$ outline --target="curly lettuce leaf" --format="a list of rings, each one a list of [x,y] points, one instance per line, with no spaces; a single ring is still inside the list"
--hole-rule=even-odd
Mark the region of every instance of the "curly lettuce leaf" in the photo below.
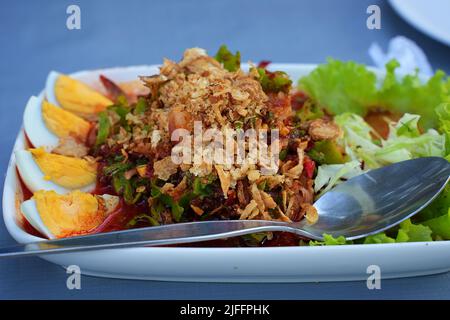
[[[374,142],[372,138],[372,134],[374,131],[364,120],[361,116],[350,113],[345,113],[335,117],[334,122],[340,126],[344,133],[343,138],[338,140],[344,147],[346,152],[352,160],[356,160],[364,162],[366,168],[379,168],[381,165],[374,155],[381,147]]]
[[[446,215],[450,207],[450,184],[448,184],[437,198],[429,205],[423,210],[415,217],[415,221],[423,222],[424,221],[433,219],[441,216]]]
[[[387,243],[410,242],[418,242],[431,241],[433,240],[431,236],[433,232],[430,226],[422,224],[413,224],[410,219],[409,219],[402,222],[398,227],[396,239],[389,236],[384,232],[369,236],[364,239],[363,244],[378,244]],[[308,245],[313,246],[338,245],[352,244],[353,242],[347,240],[342,236],[335,238],[328,234],[323,234],[324,241],[310,241]],[[450,210],[447,216],[440,217],[443,219],[428,222],[437,229],[436,230],[441,237],[450,236]]]
[[[428,157],[430,156],[445,157],[445,136],[440,134],[435,129],[430,129],[421,135],[418,125],[421,117],[418,115],[414,115],[406,113],[397,123],[396,125],[391,127],[389,136],[387,140],[382,140],[382,148],[375,153],[378,159],[387,163],[392,163],[420,157]]]
[[[438,128],[446,137],[446,151],[447,159],[450,160],[450,107],[450,103],[442,103],[435,109],[438,119],[439,123],[439,127]]]
[[[447,213],[443,215],[423,222],[422,224],[428,227],[432,230],[434,236],[437,237],[448,240],[450,240],[450,209],[449,207]]]
[[[351,161],[343,164],[339,164],[323,165],[319,166],[317,175],[314,181],[314,189],[316,193],[322,190],[321,194],[325,193],[337,184],[341,183],[343,179],[347,180],[363,173],[360,162],[358,161]]]
[[[307,76],[300,79],[299,84],[300,90],[304,91],[322,107],[326,109],[333,114],[340,114],[345,112],[349,112],[361,115],[365,114],[368,106],[375,105],[377,100],[376,77],[374,73],[370,71],[363,65],[352,62],[343,62],[329,58],[327,63],[319,66]]]
[[[419,115],[413,114],[405,113],[399,121],[394,125],[390,124],[389,136],[387,137],[390,139],[396,138],[400,136],[412,138],[417,137],[421,135],[421,133],[419,129],[418,124],[420,117]]]
[[[421,224],[413,224],[410,219],[409,219],[402,222],[399,227],[396,238],[393,238],[389,236],[384,232],[369,236],[365,238],[363,244],[378,244],[385,243],[408,242],[414,242],[431,241],[433,240],[431,236],[432,232],[431,228],[425,225]]]
[[[334,238],[332,235],[326,234],[323,235],[324,241],[310,241],[309,244],[311,246],[315,246],[334,245],[340,245],[351,244],[351,242],[346,241],[345,237],[341,236]]]
[[[400,228],[397,235],[396,242],[414,242],[431,241],[433,240],[431,236],[432,230],[427,226],[420,224],[413,224],[410,219],[404,221],[400,224]]]
[[[394,125],[391,124],[390,133],[386,140],[381,139],[376,142],[372,137],[374,130],[365,122],[363,118],[355,114],[344,113],[335,117],[335,122],[340,126],[344,133],[343,137],[340,141],[352,159],[364,162],[366,168],[377,168],[388,164],[420,157],[435,156],[444,157],[446,153],[445,138],[444,134],[439,134],[435,129],[429,129],[426,133],[421,134],[417,123],[421,120],[419,115],[406,114]]]
[[[444,102],[450,102],[450,81],[446,79],[446,75],[443,71],[439,70],[425,83],[422,82],[417,73],[412,75],[407,75],[402,78],[396,76],[395,71],[400,65],[395,59],[386,64],[386,75],[379,93],[378,101],[380,106],[384,107],[388,110],[394,110],[403,113],[414,113],[421,116],[421,125],[426,129],[435,127],[437,124],[437,118],[434,110],[440,104]]]
[[[337,115],[348,112],[364,116],[371,107],[378,106],[390,111],[405,113],[413,113],[421,116],[420,123],[421,127],[427,129],[435,127],[438,123],[438,118],[435,112],[435,108],[442,103],[450,103],[450,78],[441,70],[437,71],[434,76],[424,83],[417,73],[400,77],[395,72],[399,65],[397,61],[393,60],[386,64],[386,75],[379,89],[377,83],[376,75],[365,66],[351,61],[345,62],[329,59],[327,63],[319,66],[308,75],[299,80],[299,89],[306,92],[317,104],[332,114]]]
[[[372,244],[391,243],[395,243],[396,241],[395,239],[388,236],[383,232],[384,233],[380,233],[366,237],[364,240],[363,244]]]

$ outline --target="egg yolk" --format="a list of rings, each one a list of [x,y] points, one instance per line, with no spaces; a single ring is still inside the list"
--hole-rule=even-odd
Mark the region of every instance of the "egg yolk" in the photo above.
[[[78,138],[82,142],[86,141],[90,128],[90,123],[87,121],[73,114],[46,101],[43,101],[42,108],[42,115],[47,128],[51,131],[56,135],[61,138],[70,136]]]
[[[113,102],[98,92],[94,90],[85,84],[66,75],[60,75],[55,82],[55,94],[56,98],[62,107],[67,110],[83,116],[94,114],[104,110],[108,106],[113,104]]]
[[[104,207],[99,201],[100,199],[91,194],[82,192],[77,190],[65,195],[61,195],[53,191],[42,191],[34,192],[33,198],[36,204],[37,210],[44,224],[55,237],[59,238],[87,233],[91,231],[98,226],[104,221],[108,214]]]
[[[29,150],[38,166],[44,174],[44,179],[53,181],[55,183],[63,187],[70,189],[78,189],[93,183],[96,181],[96,176],[97,166],[95,162],[84,159],[64,156],[45,152],[43,148],[31,149]]]

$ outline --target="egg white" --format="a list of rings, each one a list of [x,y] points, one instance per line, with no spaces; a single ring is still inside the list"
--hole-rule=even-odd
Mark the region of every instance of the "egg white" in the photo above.
[[[39,190],[44,190],[48,191],[52,190],[58,193],[63,194],[67,193],[76,189],[69,189],[59,185],[49,180],[44,179],[45,174],[41,170],[30,152],[26,150],[19,150],[15,152],[16,160],[16,164],[21,177],[23,181],[30,191],[35,192]],[[75,188],[78,190],[85,192],[89,192],[95,190],[95,182],[93,183],[81,188]]]
[[[55,237],[44,224],[37,209],[36,203],[34,199],[29,199],[31,200],[24,201],[21,205],[21,211],[24,216],[29,223],[38,231],[48,238],[50,239],[54,239]]]
[[[45,88],[45,94],[47,101],[56,106],[60,106],[55,94],[55,85],[58,78],[61,74],[61,73],[55,71],[51,71],[47,77]]]
[[[43,147],[48,153],[59,145],[59,137],[49,130],[46,125],[44,121],[42,111],[43,95],[38,96],[40,97],[33,96],[29,99],[25,109],[23,119],[24,129],[26,134],[32,145],[36,148]]]
[[[45,236],[50,239],[54,239],[56,238],[45,225],[39,213],[34,198],[29,200],[25,201],[21,204],[21,211],[28,222],[37,230]],[[100,196],[105,200],[105,204],[107,212],[110,213],[117,207],[119,201],[117,196],[107,194]]]

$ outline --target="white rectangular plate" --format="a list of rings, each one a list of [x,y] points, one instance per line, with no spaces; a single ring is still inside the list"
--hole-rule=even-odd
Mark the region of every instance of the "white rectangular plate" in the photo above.
[[[450,241],[432,242],[336,246],[318,247],[280,247],[258,248],[205,248],[147,247],[123,249],[115,249],[42,256],[46,260],[63,266],[78,265],[81,269],[82,274],[118,278],[177,281],[234,282],[305,282],[328,281],[363,280],[368,278],[367,270],[370,265],[380,266],[382,278],[390,278],[414,276],[446,272],[450,270]],[[20,243],[26,243],[43,240],[24,231],[20,224],[20,216],[17,211],[16,200],[20,195],[20,188],[15,165],[14,151],[9,164],[3,191],[3,215],[6,226],[12,237]],[[138,75],[149,75],[158,72],[157,66],[140,66],[136,67],[119,68],[81,72],[71,75],[94,86],[98,86],[98,75],[103,74],[115,81],[135,80]],[[296,64],[277,64],[270,66],[274,69],[286,71],[294,81],[310,72],[316,66]],[[25,139],[21,130],[13,150],[19,150],[25,148]],[[377,72],[378,77],[382,77],[382,72]]]

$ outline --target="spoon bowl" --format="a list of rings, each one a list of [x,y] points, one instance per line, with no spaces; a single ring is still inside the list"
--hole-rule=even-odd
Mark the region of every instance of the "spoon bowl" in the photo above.
[[[435,157],[425,157],[401,162],[388,166],[373,170],[353,178],[335,187],[317,200],[314,205],[319,215],[318,223],[310,226],[306,224],[302,229],[314,236],[318,236],[326,233],[335,236],[344,236],[349,240],[357,239],[383,231],[390,228],[411,217],[426,206],[442,191],[449,179],[450,171],[450,163],[443,158]]]

